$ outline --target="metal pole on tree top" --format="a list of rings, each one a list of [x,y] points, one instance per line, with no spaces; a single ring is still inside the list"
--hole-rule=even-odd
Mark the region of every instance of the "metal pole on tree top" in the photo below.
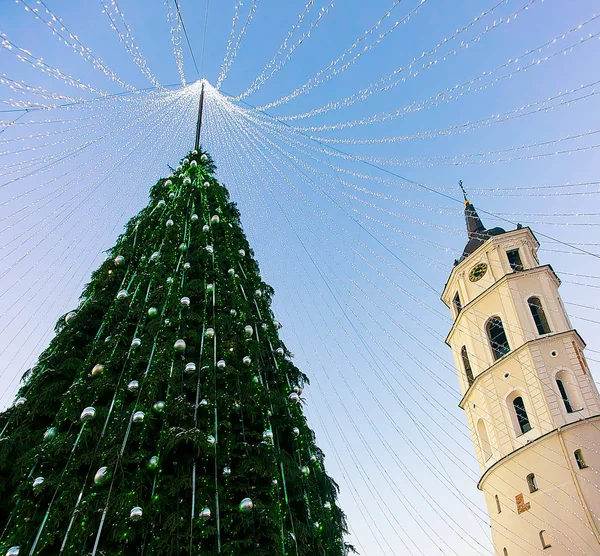
[[[200,140],[200,136],[202,123],[203,108],[204,98],[204,80],[202,83],[200,98],[199,103],[196,134],[195,145],[195,150],[199,149]]]

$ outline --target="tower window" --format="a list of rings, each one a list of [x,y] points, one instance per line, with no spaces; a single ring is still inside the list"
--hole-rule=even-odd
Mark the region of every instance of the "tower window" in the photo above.
[[[557,378],[556,382],[562,399],[566,409],[567,413],[573,413],[573,409],[570,402],[564,385],[562,380]]]
[[[497,513],[500,514],[502,510],[501,507],[498,495],[495,495],[495,500],[497,509]]]
[[[579,469],[584,469],[588,467],[586,463],[581,449],[577,449],[574,453],[575,459]]]
[[[528,304],[537,329],[539,335],[547,334],[551,332],[547,319],[539,298],[537,297],[532,297],[528,299]]]
[[[507,256],[511,269],[515,272],[519,272],[524,270],[524,268],[519,253],[519,249],[515,249],[507,251]]]
[[[466,346],[461,347],[461,355],[463,364],[469,387],[474,383],[474,378]]]
[[[457,292],[454,297],[453,301],[457,314],[458,315],[461,311],[463,307],[462,304],[459,293]]]
[[[503,556],[508,556],[508,552],[507,548],[503,548]]]
[[[518,427],[523,435],[532,429],[525,406],[523,399],[520,395],[513,400],[513,406],[517,420]]]
[[[537,492],[538,488],[535,476],[533,473],[530,473],[526,478],[530,493]]]
[[[551,547],[551,545],[548,541],[545,530],[541,530],[539,533],[540,542],[541,542],[543,550]]]
[[[497,360],[503,356],[510,352],[510,348],[501,319],[498,317],[493,317],[488,320],[486,327],[487,333],[494,359]]]
[[[485,461],[489,460],[492,455],[492,451],[486,426],[482,418],[478,420],[477,426],[477,430],[480,441],[481,448]]]

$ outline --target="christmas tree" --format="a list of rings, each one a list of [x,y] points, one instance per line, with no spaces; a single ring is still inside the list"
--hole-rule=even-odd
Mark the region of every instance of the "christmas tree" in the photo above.
[[[59,320],[54,339],[33,368],[27,372],[15,403],[0,416],[0,545],[3,554],[247,554],[342,555],[353,549],[344,543],[345,517],[336,503],[337,487],[324,471],[323,458],[302,412],[301,394],[307,378],[294,366],[278,332],[279,326],[270,308],[273,289],[264,283],[241,226],[240,215],[226,188],[215,180],[215,166],[207,153],[194,149],[168,178],[160,180],[151,190],[149,205],[133,218],[83,292],[78,307]]]

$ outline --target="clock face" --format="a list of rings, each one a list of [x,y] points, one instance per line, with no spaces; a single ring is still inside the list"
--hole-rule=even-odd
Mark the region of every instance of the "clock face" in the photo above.
[[[479,263],[472,268],[469,274],[469,279],[471,282],[475,282],[481,279],[486,273],[488,268],[486,263]]]

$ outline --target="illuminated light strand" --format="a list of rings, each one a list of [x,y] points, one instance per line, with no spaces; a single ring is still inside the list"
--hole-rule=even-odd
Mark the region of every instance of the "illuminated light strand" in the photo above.
[[[53,77],[61,80],[67,84],[76,88],[92,92],[101,96],[107,96],[107,92],[83,83],[57,69],[50,66],[44,62],[42,58],[37,58],[30,52],[18,46],[9,40],[5,33],[0,31],[0,44],[3,48],[17,57],[21,61],[28,64],[37,69]]]
[[[222,67],[221,72],[217,80],[215,87],[218,90],[221,86],[233,64],[239,50],[241,42],[252,20],[257,7],[258,0],[252,0],[252,4],[249,11],[247,18],[235,41],[235,45],[230,50],[228,42],[228,48]],[[231,33],[233,33],[235,28],[236,18],[238,15],[239,6],[242,6],[241,0],[236,8],[236,14],[234,17],[234,25]]]
[[[117,34],[121,42],[124,46],[128,53],[132,56],[133,60],[143,74],[151,84],[159,89],[163,88],[158,79],[153,74],[148,67],[147,63],[142,54],[134,39],[130,29],[118,5],[116,0],[110,0],[114,12],[118,15],[125,30],[125,35],[118,28],[115,20],[104,0],[99,0],[103,8],[103,12],[107,15],[111,27]]]
[[[173,12],[171,5],[170,0],[165,0],[164,3],[167,9],[167,18],[170,28],[170,35],[173,46],[173,51],[177,68],[182,86],[186,86],[186,81],[183,64],[184,66],[183,52],[181,44],[182,28],[180,19],[175,12]]]
[[[476,163],[473,159],[505,154],[509,153],[554,145],[567,141],[593,136],[599,134],[600,130],[591,130],[588,131],[555,139],[506,148],[507,149],[491,150],[486,152],[470,153],[465,153],[457,155],[439,155],[428,157],[412,157],[404,159],[384,157],[367,156],[353,155],[354,159],[389,165],[407,165],[409,166],[427,164],[461,164]],[[549,156],[555,153],[549,153],[538,156]],[[479,162],[486,162],[484,159]]]
[[[16,0],[25,6],[25,11],[33,14],[35,18],[44,23],[51,31],[54,36],[65,45],[69,47],[76,53],[91,64],[96,69],[102,71],[104,75],[127,90],[134,91],[135,87],[125,82],[121,79],[97,57],[92,53],[91,49],[83,45],[78,36],[74,34],[67,28],[62,19],[57,17],[48,7],[43,0],[36,0],[37,4],[42,5],[49,19],[43,18],[39,12],[39,8],[29,6],[25,0]],[[68,40],[62,33],[68,34]],[[56,28],[55,24],[60,25],[59,29]]]
[[[220,76],[225,72],[226,64],[228,62],[231,52],[235,35],[235,31],[239,19],[239,15],[240,9],[243,4],[243,0],[238,0],[234,10],[234,15],[232,21],[231,28],[226,48],[224,59],[221,68]]]
[[[309,28],[290,48],[286,56],[275,65],[276,60],[287,47],[288,43],[296,31],[300,26],[313,4],[315,0],[309,0],[305,6],[304,11],[300,14],[298,19],[292,26],[286,37],[276,53],[263,69],[260,75],[256,77],[250,86],[242,93],[233,99],[240,100],[250,95],[260,88],[280,70],[291,58],[294,52],[307,38],[311,36],[312,31],[317,27],[321,20],[328,12],[333,5],[335,0],[331,0],[327,6],[322,8],[316,20],[312,22]],[[273,68],[268,75],[267,72]]]
[[[5,126],[2,131],[11,127],[15,126],[15,130],[18,129],[16,126],[27,125],[41,125],[57,123],[71,123],[79,121],[84,121],[88,119],[85,116],[80,118],[65,119],[63,118],[53,118],[42,120],[32,120],[18,121],[12,120],[8,121],[0,120],[0,125]]]
[[[521,12],[527,9],[538,0],[531,0],[524,6],[506,18],[500,18],[478,35],[466,41],[462,41],[460,45],[446,54],[424,65],[418,70],[413,70],[414,65],[431,55],[435,54],[441,47],[454,40],[507,1],[502,0],[477,17],[469,23],[456,31],[449,37],[444,39],[431,49],[414,58],[409,64],[395,70],[389,75],[361,90],[340,101],[330,103],[320,108],[312,110],[306,113],[278,117],[287,121],[302,119],[350,105],[359,100],[364,100],[372,94],[379,92],[379,88],[396,76],[405,71],[409,70],[409,77],[414,77],[423,70],[430,68],[465,48],[471,43],[479,42],[483,36],[505,23],[515,19]],[[292,99],[291,94],[287,96],[257,108],[259,110],[264,110],[281,105]],[[391,88],[401,82],[406,81],[405,77],[388,86],[381,91]]]
[[[570,105],[579,101],[584,101],[600,93],[600,90],[595,89],[584,95],[574,98],[565,99],[553,105],[548,105],[550,102],[600,84],[599,80],[582,86],[562,92],[548,98],[524,105],[518,108],[499,114],[495,114],[479,120],[469,121],[444,128],[431,130],[405,135],[367,139],[330,138],[308,135],[311,139],[321,142],[331,144],[374,144],[432,138],[438,136],[445,136],[467,132],[516,119],[542,112],[548,112],[557,108]],[[428,109],[449,102],[444,99],[438,103],[423,107]],[[299,131],[310,130],[310,126],[294,128]],[[347,127],[355,127],[351,125]]]
[[[0,76],[0,84],[5,85],[16,93],[20,93],[24,95],[28,93],[40,96],[45,99],[62,100],[72,102],[81,102],[86,100],[79,97],[74,97],[68,96],[44,89],[45,88],[29,85],[21,81],[17,81],[10,78],[4,73]],[[6,100],[0,100],[0,102],[6,103]]]
[[[380,44],[383,40],[400,26],[406,24],[428,0],[420,0],[419,4],[400,20],[395,22],[392,27],[385,32],[380,34],[374,42],[366,46],[361,50],[351,59],[339,67],[328,73],[320,80],[321,76],[339,64],[360,45],[360,43],[380,27],[384,20],[389,18],[394,9],[399,6],[402,0],[395,0],[394,6],[374,25],[355,41],[353,45],[325,68],[320,71],[303,85],[285,97],[285,101],[281,99],[266,106],[270,108],[284,104],[301,95],[307,93],[321,84],[329,81],[353,65],[364,55]]]
[[[70,128],[60,129],[61,128],[51,131],[47,131],[42,133],[25,135],[12,137],[8,137],[0,140],[0,145],[8,144],[11,143],[22,142],[50,137],[76,131],[80,127],[68,127]],[[90,119],[85,118],[86,121]]]

